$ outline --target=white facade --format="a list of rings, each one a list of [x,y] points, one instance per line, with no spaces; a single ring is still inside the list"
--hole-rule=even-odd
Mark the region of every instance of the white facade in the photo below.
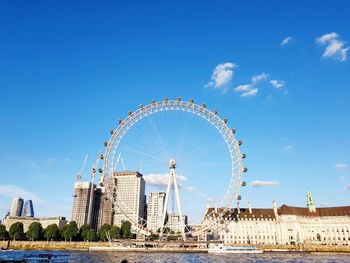
[[[350,206],[340,207],[318,208],[314,207],[313,204],[308,204],[308,207],[293,207],[284,205],[277,209],[275,201],[272,209],[256,209],[246,208],[234,209],[224,215],[221,220],[217,220],[216,231],[213,233],[207,233],[207,238],[219,239],[223,241],[227,244],[296,244],[309,242],[323,244],[341,245],[344,244],[350,245]],[[215,208],[208,208],[205,220],[214,220],[215,216]]]
[[[155,232],[161,227],[162,227],[162,220],[164,209],[165,200],[166,194],[165,192],[150,192],[148,195],[147,219],[147,228],[152,231]]]
[[[141,224],[143,223],[139,219],[145,217],[145,182],[141,174],[137,172],[126,171],[124,172],[116,172],[113,174],[115,187],[114,190],[116,200],[115,211],[113,222],[114,225],[121,226],[122,222],[125,221],[137,222]]]

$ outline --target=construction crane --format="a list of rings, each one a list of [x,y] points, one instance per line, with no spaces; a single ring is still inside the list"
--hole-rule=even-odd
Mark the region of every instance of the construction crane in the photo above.
[[[88,158],[88,154],[87,154],[84,161],[82,166],[80,170],[77,175],[76,180],[77,178],[77,182],[81,182],[82,177],[84,168],[86,164]]]

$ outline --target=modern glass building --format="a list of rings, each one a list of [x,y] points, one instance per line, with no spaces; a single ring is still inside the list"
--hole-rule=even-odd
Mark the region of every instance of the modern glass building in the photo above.
[[[26,200],[24,204],[22,213],[22,217],[34,217],[34,213],[33,204],[32,200]]]

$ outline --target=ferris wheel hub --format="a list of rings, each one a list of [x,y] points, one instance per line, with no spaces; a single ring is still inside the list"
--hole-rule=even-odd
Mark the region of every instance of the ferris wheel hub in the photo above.
[[[174,169],[176,165],[176,163],[175,159],[170,159],[169,163],[170,167],[170,169]]]

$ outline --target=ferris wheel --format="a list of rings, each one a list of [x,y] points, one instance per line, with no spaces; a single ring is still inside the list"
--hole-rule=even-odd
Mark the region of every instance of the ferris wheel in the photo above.
[[[129,216],[129,207],[121,202],[115,202],[118,198],[118,194],[114,189],[114,183],[113,174],[116,162],[119,161],[120,156],[117,155],[119,145],[127,131],[145,117],[161,112],[168,111],[175,111],[186,112],[200,117],[208,122],[219,131],[226,144],[228,152],[230,156],[231,168],[231,172],[228,185],[222,198],[218,203],[219,209],[212,210],[205,215],[214,220],[203,220],[199,228],[191,232],[192,236],[198,236],[206,231],[218,228],[219,222],[222,222],[224,215],[240,201],[242,197],[239,192],[241,186],[246,186],[246,182],[242,180],[242,174],[248,171],[243,165],[243,159],[247,157],[245,154],[241,153],[240,148],[242,141],[235,139],[235,129],[229,128],[227,119],[223,119],[218,116],[217,111],[208,110],[205,104],[196,104],[193,99],[188,101],[184,101],[180,98],[173,100],[166,98],[162,101],[157,101],[153,100],[149,105],[140,105],[136,111],[132,112],[128,112],[128,116],[123,120],[118,120],[118,127],[110,132],[111,136],[109,140],[103,143],[106,148],[105,153],[100,155],[100,159],[103,160],[103,167],[98,170],[102,174],[100,182],[105,186],[107,198],[113,202],[114,208],[118,208],[131,223],[138,232],[148,236],[150,232],[145,226],[145,221],[141,218],[136,219]]]

